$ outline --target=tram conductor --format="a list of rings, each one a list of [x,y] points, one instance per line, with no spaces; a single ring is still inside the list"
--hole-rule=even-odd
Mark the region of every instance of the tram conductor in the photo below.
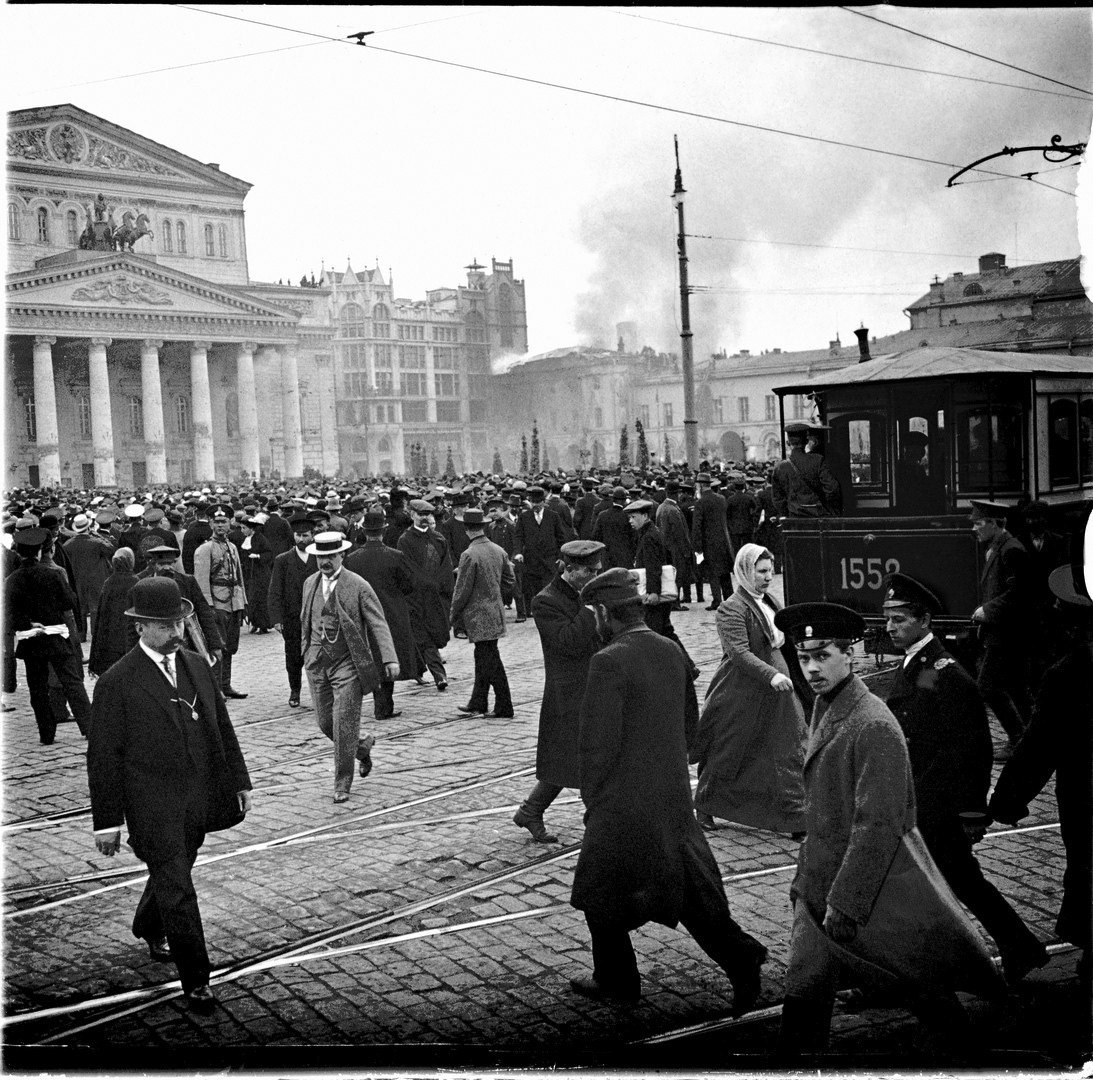
[[[140,642],[99,678],[93,698],[87,764],[96,848],[111,857],[120,849],[122,823],[128,827],[130,848],[148,867],[149,878],[132,923],[133,935],[147,942],[152,959],[176,964],[187,1003],[194,1012],[209,1014],[217,1002],[209,986],[210,964],[191,870],[206,834],[238,823],[251,805],[250,778],[225,705],[209,667],[197,654],[181,649],[185,619],[193,610],[172,578],[152,577],[138,581],[131,592],[132,607],[125,613],[135,621]]]

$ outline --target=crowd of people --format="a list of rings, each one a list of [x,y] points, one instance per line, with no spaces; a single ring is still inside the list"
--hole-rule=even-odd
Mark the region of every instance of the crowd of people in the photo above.
[[[371,694],[376,720],[397,716],[393,686],[402,679],[449,689],[442,652],[454,634],[474,646],[474,683],[462,714],[512,718],[513,703],[500,645],[510,606],[518,623],[533,618],[542,648],[544,677],[534,785],[512,820],[538,843],[556,843],[544,815],[564,787],[579,787],[587,814],[571,902],[586,915],[592,944],[593,974],[571,981],[580,995],[632,1001],[640,996],[640,977],[629,935],[647,921],[683,926],[732,981],[735,1014],[755,1008],[767,948],[734,921],[707,834],[732,823],[784,834],[800,842],[783,1018],[787,1044],[802,1052],[824,1049],[836,990],[850,976],[868,1000],[899,1000],[952,1041],[964,1039],[967,1021],[954,991],[996,994],[1005,985],[956,895],[994,937],[1009,984],[1048,961],[1047,951],[982,871],[973,851],[991,821],[1016,822],[1055,771],[1068,863],[1058,934],[1083,949],[1082,978],[1089,979],[1090,757],[1093,609],[1039,503],[1024,509],[1025,540],[1008,531],[1011,507],[974,502],[969,526],[985,548],[979,674],[968,673],[931,629],[943,606],[928,588],[904,574],[888,575],[879,612],[903,660],[883,702],[853,673],[853,647],[865,634],[861,615],[834,604],[779,605],[770,590],[780,566],[780,518],[838,512],[839,486],[818,455],[806,455],[807,427],[788,460],[777,465],[602,475],[468,476],[452,483],[267,486],[119,493],[14,492],[7,497],[4,524],[6,636],[3,693],[14,693],[20,657],[41,743],[51,744],[70,713],[86,737],[96,845],[107,856],[118,850],[123,822],[150,876],[132,927],[155,959],[176,962],[190,1006],[205,1013],[216,1006],[190,869],[207,831],[236,823],[250,806],[250,782],[224,703],[248,695],[233,661],[242,631],[282,634],[289,707],[299,707],[305,673],[318,727],[334,746],[334,803],[348,801],[355,776],[369,776],[375,739],[362,722],[362,700]],[[703,602],[707,585],[723,657],[700,706],[695,691],[697,668],[672,626],[672,613]],[[93,699],[84,688],[81,659],[90,628]],[[995,756],[986,705],[1010,740]],[[1030,627],[1058,664],[1025,647]],[[992,755],[1006,765],[990,798]],[[692,797],[688,763],[699,767]]]

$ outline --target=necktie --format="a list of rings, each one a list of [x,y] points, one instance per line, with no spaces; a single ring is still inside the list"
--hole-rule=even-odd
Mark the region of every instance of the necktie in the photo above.
[[[163,658],[162,664],[168,679],[173,686],[177,686],[170,656],[166,655]]]

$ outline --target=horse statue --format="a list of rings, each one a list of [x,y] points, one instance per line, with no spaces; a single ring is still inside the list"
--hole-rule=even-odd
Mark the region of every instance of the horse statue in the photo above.
[[[145,235],[154,238],[154,233],[149,227],[149,218],[147,214],[142,213],[136,216],[135,220],[132,212],[126,211],[122,217],[122,225],[114,230],[113,237],[117,249],[133,251],[135,242]]]

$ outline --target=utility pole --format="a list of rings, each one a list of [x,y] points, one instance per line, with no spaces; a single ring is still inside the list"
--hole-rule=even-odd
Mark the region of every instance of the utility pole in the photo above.
[[[685,453],[688,466],[694,472],[698,466],[698,440],[694,382],[693,337],[690,326],[688,270],[685,240],[683,185],[678,150],[678,137],[674,135],[676,165],[675,186],[672,199],[678,214],[678,244],[681,311],[681,340],[684,396],[684,421]]]

